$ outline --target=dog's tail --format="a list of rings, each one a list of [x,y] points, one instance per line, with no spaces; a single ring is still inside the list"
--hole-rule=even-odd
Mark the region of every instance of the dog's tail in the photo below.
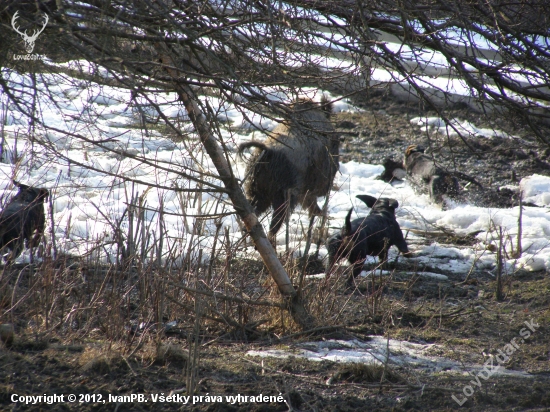
[[[254,147],[261,149],[261,150],[265,151],[269,150],[267,146],[264,143],[256,141],[249,141],[247,142],[241,143],[238,148],[238,153],[241,158],[242,158],[243,154],[243,152],[247,149]]]
[[[353,208],[350,208],[346,216],[345,221],[344,227],[342,229],[342,233],[341,233],[343,238],[348,237],[352,235],[351,224],[351,214],[353,210]]]
[[[451,174],[458,178],[474,184],[478,186],[481,189],[483,189],[483,186],[474,178],[468,175],[461,172],[455,171],[453,172],[451,172]]]

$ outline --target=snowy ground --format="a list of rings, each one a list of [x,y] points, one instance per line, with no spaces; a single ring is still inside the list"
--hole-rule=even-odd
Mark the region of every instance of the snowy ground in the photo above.
[[[409,366],[431,373],[445,372],[450,373],[472,373],[484,369],[481,365],[468,365],[450,360],[440,355],[444,351],[442,346],[434,344],[421,344],[385,338],[380,336],[373,336],[367,343],[354,340],[349,341],[335,340],[328,340],[320,342],[309,342],[297,344],[293,350],[279,350],[275,349],[263,350],[252,350],[247,352],[247,356],[286,358],[291,356],[304,358],[314,361],[328,360],[333,362],[348,363],[359,363],[381,365],[388,363],[391,367]],[[503,367],[498,367],[495,371],[496,375],[504,376],[531,377],[533,376],[523,371],[508,370]],[[497,361],[494,361],[494,366],[497,367]]]
[[[491,269],[495,263],[495,254],[486,251],[486,245],[495,243],[498,238],[495,228],[501,226],[509,241],[507,246],[510,253],[510,246],[516,244],[519,208],[503,209],[493,209],[455,203],[447,210],[443,210],[432,203],[427,195],[417,195],[407,182],[390,185],[375,178],[384,170],[380,165],[366,165],[352,162],[340,166],[341,174],[338,178],[339,191],[333,194],[329,209],[330,216],[336,219],[330,224],[340,228],[350,206],[355,205],[358,217],[368,214],[368,209],[354,196],[361,193],[398,199],[400,206],[397,212],[397,219],[403,231],[410,229],[437,231],[439,226],[464,235],[480,231],[476,238],[480,241],[476,248],[466,248],[444,247],[435,243],[429,246],[414,247],[416,235],[409,231],[408,240],[419,260],[448,271],[466,273],[475,262],[478,268]],[[522,221],[522,243],[524,252],[521,258],[506,260],[507,272],[512,273],[517,267],[535,271],[550,268],[550,215],[548,211],[550,192],[550,177],[535,175],[522,180],[519,186],[524,194],[524,200],[544,207],[524,207]]]
[[[142,195],[146,209],[145,222],[147,228],[153,235],[152,246],[159,227],[159,211],[162,206],[166,240],[163,252],[187,249],[194,216],[212,213],[221,214],[233,212],[226,198],[218,193],[187,194],[171,190],[175,187],[193,189],[199,187],[192,179],[202,170],[214,170],[212,162],[200,149],[200,145],[190,128],[184,111],[173,94],[158,94],[129,105],[131,92],[110,87],[99,88],[45,74],[43,88],[56,95],[56,106],[45,100],[40,101],[41,115],[50,130],[35,132],[36,141],[31,145],[26,138],[28,131],[24,117],[11,107],[7,112],[3,158],[5,163],[0,164],[0,187],[4,203],[14,191],[9,191],[11,178],[52,190],[53,220],[50,224],[60,249],[72,254],[81,255],[91,251],[96,244],[111,242],[114,228],[119,225],[123,231],[128,231],[128,216],[125,212],[133,197]],[[375,179],[382,171],[382,166],[350,162],[341,165],[334,184],[340,189],[331,193],[329,205],[330,225],[333,231],[340,227],[349,208],[354,206],[356,216],[366,215],[369,210],[354,196],[361,194],[394,198],[399,201],[398,220],[418,260],[447,271],[466,273],[475,264],[477,268],[491,270],[495,264],[495,254],[486,250],[486,245],[496,242],[497,227],[501,227],[508,240],[506,245],[509,257],[517,236],[518,208],[504,209],[491,209],[456,203],[446,210],[434,205],[427,196],[416,194],[407,182],[391,185]],[[522,180],[516,190],[523,190],[524,200],[543,207],[525,207],[522,220],[522,243],[524,252],[520,258],[506,260],[506,272],[511,273],[518,268],[536,271],[550,268],[550,177],[534,175]],[[263,138],[260,132],[251,132],[251,122],[270,130],[276,124],[251,113],[244,113],[221,103],[215,98],[208,98],[212,107],[220,107],[219,118],[229,120],[230,128],[222,129],[222,137],[231,150],[244,140]],[[460,234],[479,232],[477,247],[445,247],[435,243],[428,246],[415,245],[418,238],[410,229],[433,231],[440,226]],[[155,116],[154,104],[158,104],[168,118],[184,122],[181,127],[190,135],[188,140],[177,143],[164,137],[154,128],[145,131],[138,126],[140,117],[151,118]],[[302,229],[307,227],[307,215],[298,209],[291,219],[292,248],[298,255],[303,248]],[[207,262],[216,228],[215,220],[209,219],[202,236],[193,238],[193,249],[203,249],[203,259]],[[456,126],[482,138],[492,136],[505,137],[503,132],[479,128],[467,122],[455,120]],[[222,222],[236,240],[242,236],[235,215],[223,217]],[[437,118],[417,119],[410,121],[419,127],[444,128],[442,120]],[[105,246],[101,259],[113,261],[116,245]],[[238,176],[244,177],[245,164],[233,154],[234,166]],[[335,111],[357,110],[344,101],[337,101]],[[278,235],[279,247],[283,248],[285,234],[282,229]],[[217,179],[207,178],[214,188],[221,184]],[[120,175],[135,179],[136,184],[125,182]],[[320,95],[311,91],[311,97],[319,99]],[[161,186],[151,190],[147,183]],[[74,137],[66,136],[62,131],[71,132]],[[26,80],[19,76],[15,80]]]
[[[213,191],[196,194],[177,192],[173,188],[194,189],[200,187],[193,180],[202,170],[213,171],[212,161],[200,150],[200,144],[189,126],[185,112],[177,103],[177,97],[169,93],[148,96],[152,101],[140,100],[131,105],[129,91],[108,87],[100,88],[43,75],[50,91],[56,95],[57,107],[41,100],[41,116],[50,130],[37,130],[33,145],[26,137],[29,132],[26,121],[13,107],[8,109],[4,129],[3,161],[0,165],[0,198],[4,203],[16,192],[10,188],[12,177],[23,183],[50,189],[53,209],[48,215],[48,242],[54,236],[59,250],[79,256],[95,253],[102,261],[114,261],[117,251],[113,236],[117,227],[128,234],[129,224],[127,208],[134,198],[141,196],[146,230],[150,234],[147,247],[158,248],[159,226],[166,232],[162,254],[179,257],[168,263],[179,264],[190,245],[195,257],[201,248],[203,261],[208,262],[216,231],[216,219],[207,220],[201,236],[190,236],[196,217],[207,214],[229,215],[219,218],[223,228],[228,228],[233,241],[242,238],[242,233],[225,195]],[[331,234],[341,226],[350,207],[356,208],[353,217],[366,215],[369,209],[354,197],[361,194],[394,198],[400,202],[397,219],[415,256],[413,260],[445,272],[468,273],[473,266],[491,272],[495,269],[495,254],[486,249],[487,245],[496,243],[498,227],[502,227],[509,257],[517,236],[518,208],[492,209],[456,203],[444,210],[431,202],[428,196],[416,194],[408,181],[389,184],[375,178],[384,170],[381,165],[352,162],[341,164],[329,202]],[[313,360],[327,359],[342,362],[382,362],[388,357],[393,364],[414,364],[431,371],[472,371],[480,366],[461,365],[437,355],[437,346],[390,340],[388,356],[386,339],[376,337],[369,343],[331,341],[305,344],[295,352],[279,351],[248,352],[258,356],[303,356]],[[522,243],[524,252],[519,259],[507,258],[505,270],[508,275],[521,268],[533,271],[550,270],[550,177],[534,175],[522,180],[516,189],[523,191],[524,200],[541,207],[525,207],[522,220]],[[250,121],[269,130],[275,126],[275,122],[222,105],[214,98],[208,98],[211,107],[220,107],[219,117],[232,127],[222,129],[222,137],[232,152],[233,166],[238,176],[244,177],[245,164],[237,158],[234,149],[242,141],[262,138],[261,132],[251,132]],[[140,118],[152,119],[156,116],[153,104],[158,104],[168,118],[179,121],[190,138],[179,143],[169,140],[153,127],[146,131],[139,127]],[[460,234],[478,232],[479,243],[473,247],[450,247],[434,243],[426,246],[417,233],[421,231],[435,231],[445,228]],[[291,218],[291,248],[297,256],[304,248],[303,232],[308,224],[308,216],[298,208]],[[492,136],[506,138],[505,134],[491,129],[483,129],[457,119],[456,126],[481,138]],[[411,121],[419,127],[445,128],[439,118],[417,119]],[[357,110],[343,100],[336,104],[336,111]],[[281,230],[278,236],[278,250],[284,251],[285,232]],[[257,255],[253,247],[240,251],[248,257]],[[445,274],[425,272],[435,280],[445,279]],[[217,179],[207,178],[211,185],[210,190],[221,184]],[[524,373],[501,370],[503,374],[528,375]],[[27,252],[18,259],[22,262],[30,260]],[[163,212],[163,225],[158,224],[161,208]],[[133,178],[135,183],[126,182],[122,177]],[[72,133],[73,137],[66,136],[63,131]],[[389,258],[397,253],[393,248]],[[321,256],[327,253],[323,246]]]

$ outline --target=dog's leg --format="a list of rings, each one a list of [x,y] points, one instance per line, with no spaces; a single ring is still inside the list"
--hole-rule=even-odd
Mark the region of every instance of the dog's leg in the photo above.
[[[378,256],[379,260],[379,268],[380,272],[379,281],[379,286],[376,285],[376,276],[374,276],[374,272],[373,270],[372,283],[372,289],[371,293],[373,296],[377,295],[382,290],[383,280],[383,270],[390,270],[389,265],[388,256],[389,244],[390,242],[388,238],[384,238],[384,246],[382,250]]]
[[[347,281],[347,286],[348,288],[353,289],[355,285],[354,284],[355,280],[360,274],[362,272],[366,257],[361,254],[358,258],[359,259],[352,259],[353,263],[352,267],[352,271]]]
[[[388,238],[384,239],[384,245],[383,249],[379,255],[378,255],[381,268],[383,269],[387,269],[388,260],[389,240]]]
[[[40,244],[40,242],[44,233],[44,226],[43,222],[38,222],[35,226],[34,224],[35,230],[33,235],[32,232],[28,239],[27,245],[30,251],[30,263],[33,264],[34,262],[34,253]]]
[[[324,234],[325,232],[325,226],[327,221],[328,215],[328,209],[329,195],[325,196],[325,201],[322,210],[322,216],[319,228],[319,235],[317,240],[316,247],[315,256],[317,257],[318,255],[321,243],[323,241],[323,237],[327,237],[328,236]]]

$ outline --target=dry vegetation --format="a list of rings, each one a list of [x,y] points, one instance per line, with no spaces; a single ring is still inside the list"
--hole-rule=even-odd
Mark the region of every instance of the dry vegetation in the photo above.
[[[195,396],[272,395],[282,394],[288,403],[240,404],[200,402],[186,409],[207,411],[364,410],[455,410],[458,406],[451,396],[463,397],[463,388],[473,377],[444,373],[429,374],[411,365],[353,365],[290,359],[244,357],[247,350],[267,348],[295,348],[307,341],[323,339],[358,339],[367,341],[372,334],[419,343],[435,343],[442,346],[438,354],[466,364],[481,364],[518,334],[525,320],[533,319],[541,326],[516,352],[506,368],[531,372],[531,378],[490,377],[463,406],[472,410],[537,410],[550,407],[547,342],[550,337],[550,281],[546,273],[519,272],[503,279],[503,301],[495,299],[496,279],[487,272],[447,273],[448,281],[403,274],[407,271],[430,271],[438,268],[416,267],[401,258],[391,276],[363,278],[354,294],[345,293],[345,274],[324,279],[306,279],[300,291],[308,310],[319,322],[316,330],[300,331],[284,308],[277,288],[260,261],[238,257],[243,244],[231,244],[221,232],[212,255],[221,257],[199,267],[190,259],[182,269],[158,266],[155,261],[146,267],[138,258],[131,264],[104,266],[91,258],[53,257],[47,248],[42,264],[4,267],[0,275],[1,322],[15,325],[15,340],[0,351],[0,404],[9,406],[11,394],[76,393],[115,395],[170,393]],[[372,124],[372,111],[353,115],[341,114],[338,121],[363,141],[371,156],[385,157],[399,145],[393,140],[407,129],[408,141],[425,138],[400,120],[406,114],[404,105],[388,104],[389,119],[381,116]],[[53,410],[157,410],[159,405],[132,403],[53,404]],[[296,285],[301,274],[321,273],[324,263],[312,257],[304,269],[304,261],[283,258],[283,264]],[[458,246],[475,242],[474,238],[459,238],[450,233],[436,232],[426,234],[425,243],[437,242]],[[375,128],[388,120],[397,128],[385,128],[390,144],[383,144]],[[344,144],[343,157],[361,159],[361,153]],[[19,406],[17,410],[42,410],[44,405]],[[162,408],[179,410],[182,403],[165,403]]]
[[[51,235],[42,248],[40,263],[0,266],[0,410],[136,411],[161,409],[159,404],[109,401],[109,395],[155,394],[195,396],[280,395],[286,401],[262,403],[201,402],[187,407],[180,402],[162,404],[162,410],[239,411],[457,410],[453,395],[460,396],[473,377],[442,372],[431,374],[411,365],[349,365],[301,360],[246,357],[248,349],[294,349],[311,340],[356,339],[367,341],[371,335],[439,345],[439,355],[468,364],[484,362],[517,335],[527,320],[541,325],[519,348],[505,367],[532,373],[530,378],[492,377],[482,383],[462,407],[482,411],[550,409],[549,341],[550,337],[550,281],[547,273],[516,272],[497,285],[494,273],[477,270],[447,274],[447,281],[420,276],[423,271],[442,271],[399,259],[389,276],[362,278],[355,293],[345,293],[345,272],[325,279],[306,279],[304,275],[321,272],[325,263],[312,256],[305,262],[280,256],[284,268],[265,266],[242,251],[249,238],[233,239],[223,228],[216,208],[199,217],[181,216],[187,233],[193,233],[187,248],[161,255],[167,240],[160,209],[158,228],[146,226],[144,197],[132,192],[127,201],[128,232],[123,230],[123,217],[109,220],[112,265],[100,263],[107,240],[99,239],[81,256],[66,256]],[[59,97],[47,90],[42,74],[67,76],[77,90],[103,85],[132,91],[128,105],[141,115],[129,128],[159,131],[185,146],[190,165],[175,162],[164,167],[182,170],[178,183],[195,179],[197,186],[177,187],[182,210],[191,205],[201,209],[200,192],[225,193],[262,255],[278,262],[227,163],[228,155],[216,107],[205,104],[201,97],[210,92],[245,113],[268,113],[273,118],[284,119],[288,109],[270,97],[279,93],[293,98],[309,86],[347,96],[366,112],[340,114],[334,121],[338,132],[345,137],[340,160],[379,164],[387,157],[400,158],[408,144],[422,143],[444,163],[476,176],[485,187],[494,188],[534,173],[550,174],[548,130],[548,50],[539,43],[547,40],[547,4],[533,0],[516,4],[478,1],[396,2],[329,2],[294,1],[281,8],[277,2],[114,1],[9,1],[0,5],[0,57],[3,117],[15,111],[29,124],[29,136],[18,135],[62,158],[66,152],[40,136],[63,131],[65,138],[93,145],[120,160],[124,155],[147,164],[148,158],[108,147],[111,137],[96,128],[97,114],[73,113],[94,136],[57,130],[41,118],[40,98],[55,106]],[[487,139],[435,136],[411,126],[409,118],[420,115],[467,119],[480,126],[505,130],[521,139]],[[86,61],[90,66],[61,67],[12,57],[22,52],[20,35],[10,25],[17,9],[21,30],[51,16],[35,52],[47,55],[51,62]],[[104,402],[14,405],[11,395],[80,394],[101,395]],[[472,93],[466,100],[442,89],[421,89],[423,76],[433,79],[460,77]],[[188,118],[168,118],[149,96],[174,91]],[[422,242],[457,246],[471,244],[476,238],[439,230],[421,234]],[[487,38],[498,51],[492,58],[477,58],[471,38]],[[215,222],[216,240],[210,251],[199,248],[206,218]],[[498,207],[517,205],[517,198],[494,191],[479,200]],[[405,81],[377,89],[372,70],[382,69]],[[433,50],[442,54],[447,67],[430,67],[420,56]],[[373,29],[396,37],[400,51],[389,48]],[[205,171],[201,162],[207,155],[216,164],[215,176]],[[406,98],[415,95],[413,107],[393,98],[390,87]],[[325,58],[336,58],[342,65],[324,71]],[[20,155],[13,153],[14,174],[18,173]],[[207,264],[199,264],[203,253],[213,257]],[[140,179],[123,177],[129,187]],[[162,181],[156,188],[174,189]],[[523,76],[533,83],[516,81]]]

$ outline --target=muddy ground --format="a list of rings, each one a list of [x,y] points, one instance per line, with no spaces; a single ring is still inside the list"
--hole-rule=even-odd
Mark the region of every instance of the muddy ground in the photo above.
[[[486,271],[459,274],[447,273],[448,281],[403,275],[399,272],[420,269],[400,260],[393,275],[373,282],[363,278],[354,294],[345,290],[344,277],[308,281],[303,292],[310,309],[323,328],[302,334],[280,309],[235,304],[224,313],[207,309],[195,317],[197,300],[180,293],[180,305],[170,310],[163,322],[178,322],[175,327],[158,330],[152,323],[141,326],[130,322],[140,310],[137,296],[117,301],[106,292],[119,290],[115,278],[104,280],[59,264],[32,274],[16,267],[2,273],[1,322],[14,322],[16,331],[14,343],[0,348],[0,410],[146,411],[151,410],[242,411],[279,411],[448,410],[501,411],[550,410],[550,279],[547,272],[520,272],[503,280],[504,300],[495,300],[495,277]],[[502,185],[515,184],[523,177],[536,173],[550,175],[549,149],[539,147],[529,132],[513,124],[513,120],[488,119],[459,107],[450,115],[483,126],[508,131],[518,139],[452,138],[429,134],[408,122],[411,117],[437,115],[416,105],[396,101],[381,93],[354,100],[365,112],[339,114],[335,120],[339,131],[347,138],[342,148],[342,162],[350,160],[380,164],[387,156],[399,160],[408,144],[423,144],[442,163],[475,177],[492,195],[472,197],[477,202],[507,207],[515,203],[514,193],[498,190]],[[389,365],[385,368],[290,359],[263,358],[244,356],[251,349],[290,349],[310,340],[353,339],[367,341],[372,334],[419,343],[435,343],[442,346],[440,355],[467,364],[482,364],[518,335],[525,321],[533,321],[540,326],[512,355],[506,369],[529,372],[530,377],[489,377],[460,407],[453,398],[464,399],[464,389],[474,377],[446,372],[430,373],[408,366]],[[259,287],[267,290],[260,300],[276,299],[272,286],[261,262],[242,260],[231,261],[231,275],[252,292]],[[73,309],[59,309],[59,302],[49,302],[47,288],[46,275],[63,276],[66,302],[73,302]],[[48,405],[42,401],[33,406],[11,401],[13,395],[65,394],[65,402]],[[172,402],[154,403],[152,394],[188,395],[186,389],[195,386],[196,405],[184,404],[181,397]],[[284,397],[284,402],[244,402],[231,404],[225,396],[267,395]],[[450,245],[475,242],[446,233],[425,237],[426,245],[435,240]],[[148,403],[108,397],[144,393]],[[212,272],[227,270],[227,262],[216,262]],[[8,310],[15,295],[21,298],[16,308]],[[66,314],[59,322],[53,321],[56,310]],[[67,402],[67,394],[77,394],[77,403]],[[310,265],[310,273],[318,272],[319,263]],[[13,290],[14,283],[28,286]],[[98,289],[106,293],[97,298]],[[27,300],[37,306],[25,306]]]

